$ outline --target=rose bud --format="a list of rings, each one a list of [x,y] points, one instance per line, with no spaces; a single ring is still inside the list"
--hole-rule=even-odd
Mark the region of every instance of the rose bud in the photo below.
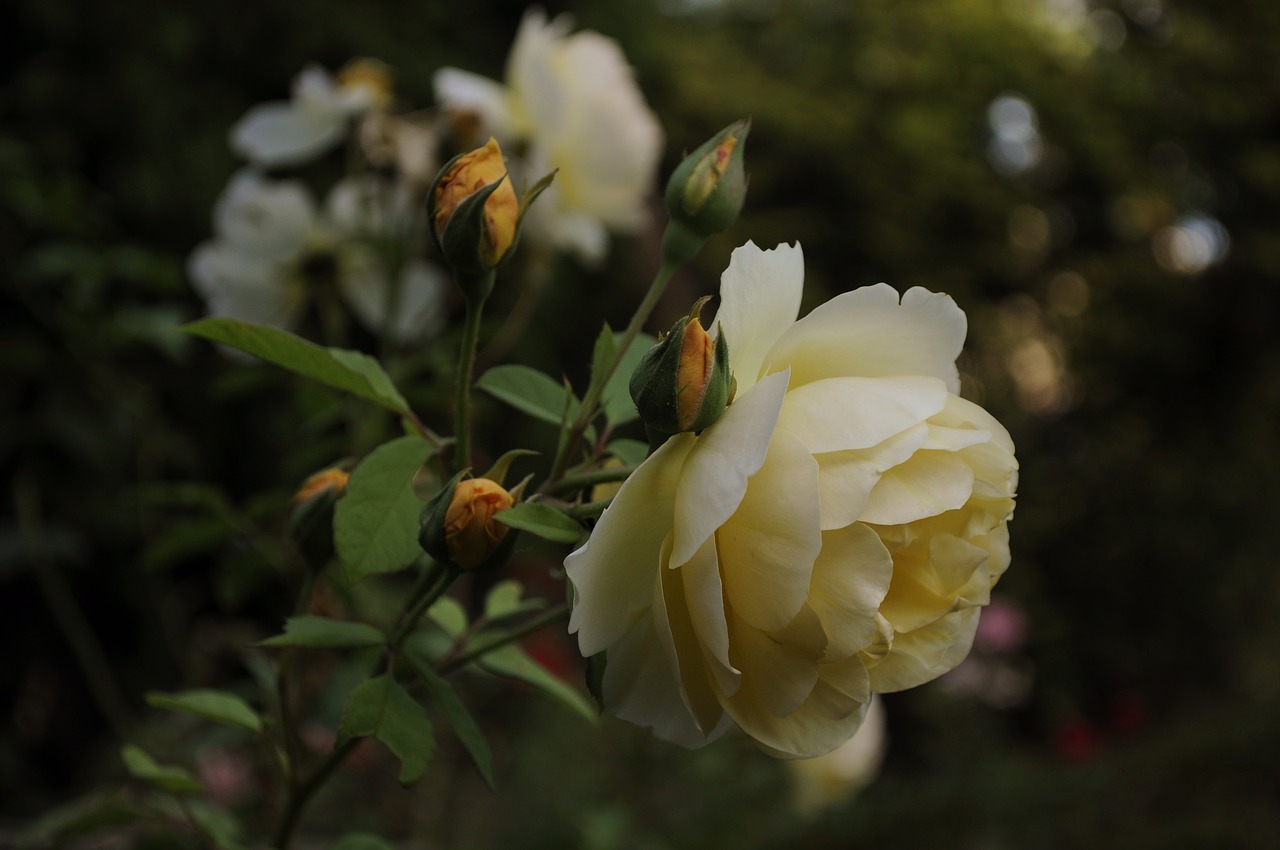
[[[728,364],[728,345],[722,333],[712,338],[703,328],[699,319],[700,310],[710,297],[704,297],[695,303],[689,315],[677,321],[670,331],[641,360],[630,380],[630,392],[642,419],[650,430],[658,435],[701,431],[717,420],[733,398],[733,381]]]
[[[491,137],[487,144],[469,153],[462,154],[449,161],[437,177],[429,195],[428,208],[433,234],[446,260],[457,270],[472,274],[481,274],[492,269],[503,260],[515,242],[522,207],[513,187],[498,143]]]
[[[449,561],[463,569],[471,569],[501,558],[509,547],[503,546],[510,529],[495,518],[495,514],[513,507],[513,495],[495,481],[485,478],[459,480],[459,476],[436,495],[424,511],[420,542],[425,551],[438,560]]]
[[[672,217],[683,222],[703,237],[724,231],[736,220],[744,202],[747,184],[743,160],[746,139],[750,125],[748,120],[741,120],[727,127],[688,156],[672,174],[666,192],[666,203]]]
[[[289,534],[299,552],[310,567],[317,569],[324,566],[333,557],[333,543],[332,522],[335,503],[344,490],[350,476],[349,470],[340,467],[332,467],[314,474],[305,481],[293,497],[293,508],[289,520]]]

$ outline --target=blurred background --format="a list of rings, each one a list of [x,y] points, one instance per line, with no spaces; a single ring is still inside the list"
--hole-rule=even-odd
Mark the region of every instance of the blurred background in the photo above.
[[[806,310],[839,292],[880,281],[949,292],[970,317],[963,392],[992,411],[1012,432],[1022,469],[1012,559],[970,659],[936,683],[884,698],[888,744],[878,779],[819,812],[797,807],[794,775],[738,738],[688,753],[606,717],[598,728],[546,698],[478,681],[467,692],[495,749],[499,789],[489,793],[447,740],[421,787],[401,792],[386,752],[372,747],[336,780],[302,829],[308,847],[358,828],[425,847],[653,848],[734,847],[1274,847],[1280,828],[1280,561],[1274,540],[1280,497],[1280,6],[1271,0],[862,0],[638,0],[629,4],[547,3],[620,42],[666,134],[663,179],[682,154],[734,119],[750,115],[750,192],[742,218],[682,273],[650,325],[660,330],[716,284],[734,246],[800,241],[806,254]],[[223,808],[254,824],[261,803],[254,766],[235,738],[192,740],[143,702],[142,693],[250,680],[239,648],[277,630],[297,590],[280,554],[290,495],[310,472],[395,434],[395,424],[272,368],[237,363],[173,328],[205,310],[184,269],[193,247],[210,236],[212,206],[240,162],[227,147],[227,130],[253,104],[286,97],[291,79],[310,61],[332,70],[359,56],[391,65],[398,97],[429,107],[435,69],[452,65],[500,79],[523,3],[296,0],[191,4],[41,0],[0,9],[0,567],[0,844],[58,812],[36,840],[78,846],[181,846],[141,822],[118,755],[120,742],[145,734],[173,761],[194,765]],[[561,261],[533,326],[507,357],[584,380],[598,322],[624,324],[654,268],[662,219],[656,206],[651,229],[614,242],[603,266]],[[409,400],[421,409],[441,409],[456,328],[422,352]],[[554,627],[530,651],[577,687],[583,666]],[[518,566],[525,581],[555,595],[552,551],[529,551]],[[487,444],[543,426],[499,416]]]

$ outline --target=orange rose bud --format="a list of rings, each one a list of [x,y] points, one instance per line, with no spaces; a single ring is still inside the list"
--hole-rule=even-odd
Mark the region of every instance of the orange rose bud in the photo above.
[[[324,493],[341,494],[350,478],[350,472],[344,469],[335,467],[323,470],[308,477],[293,497],[293,501],[296,506]]]
[[[444,543],[449,556],[458,566],[468,569],[481,565],[496,551],[509,531],[508,527],[495,519],[494,515],[513,506],[514,501],[510,493],[500,485],[490,479],[476,478],[459,481],[455,488],[444,518]]]
[[[495,267],[514,245],[520,217],[520,201],[515,192],[498,142],[491,137],[485,146],[456,157],[447,164],[435,181],[429,200],[433,233],[447,261],[457,269],[474,273],[484,272]]]
[[[716,421],[733,398],[734,384],[728,365],[728,344],[722,333],[712,338],[702,326],[699,317],[701,309],[709,298],[701,298],[693,307],[689,315],[679,320],[642,359],[631,377],[629,388],[641,418],[652,434],[665,435],[689,431],[701,431]]]

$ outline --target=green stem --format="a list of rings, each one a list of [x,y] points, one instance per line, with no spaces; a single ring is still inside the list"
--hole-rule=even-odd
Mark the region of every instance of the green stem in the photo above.
[[[470,466],[471,396],[472,373],[474,368],[482,312],[486,296],[482,294],[477,297],[467,296],[462,344],[457,370],[455,410],[456,415],[455,438],[455,464],[457,469],[465,469]]]
[[[567,508],[565,512],[570,516],[576,518],[587,518],[598,517],[611,504],[612,498],[603,500],[585,503]]]
[[[591,472],[575,475],[568,475],[560,479],[547,488],[548,494],[553,495],[573,493],[593,486],[597,484],[624,481],[637,468],[634,466],[622,466],[601,469]]]
[[[416,600],[401,619],[388,638],[388,646],[393,652],[413,629],[424,614],[445,592],[459,574],[459,570],[451,565],[432,562],[423,572],[410,598]]]
[[[582,402],[578,415],[570,427],[570,433],[558,452],[548,483],[543,487],[555,486],[563,474],[569,460],[594,416],[601,395],[609,380],[656,305],[678,267],[677,263],[664,260],[641,303],[637,308],[616,347],[615,355],[604,376],[599,380],[594,380]]]
[[[311,798],[327,781],[332,774],[354,750],[360,739],[352,738],[332,751],[309,778],[290,797],[288,805],[271,845],[275,850],[283,850],[287,848],[304,808]]]
[[[569,607],[567,603],[561,603],[548,609],[510,632],[505,633],[471,647],[467,651],[448,659],[439,665],[437,671],[442,675],[446,675],[465,666],[474,660],[494,650],[514,642],[540,629],[568,613]]]
[[[418,581],[409,598],[413,600],[389,636],[386,649],[376,667],[390,669],[394,661],[394,654],[421,617],[443,594],[460,573],[455,567],[432,562],[423,569]],[[272,847],[281,850],[287,848],[304,809],[311,799],[352,752],[360,739],[353,738],[334,749],[305,781],[292,789],[278,829],[273,840]]]

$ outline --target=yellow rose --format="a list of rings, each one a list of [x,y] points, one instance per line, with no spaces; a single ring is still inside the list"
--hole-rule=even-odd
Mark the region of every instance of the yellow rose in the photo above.
[[[798,321],[804,266],[798,245],[762,251],[750,243],[735,252],[723,279],[718,323],[727,340],[738,395],[720,419],[698,435],[677,433],[629,477],[583,547],[565,561],[576,596],[570,625],[585,656],[608,650],[601,695],[608,710],[673,741],[696,747],[735,724],[767,752],[782,757],[810,757],[830,752],[855,734],[872,693],[912,688],[954,667],[968,653],[981,607],[1009,562],[1007,526],[1018,478],[1013,444],[1004,428],[977,405],[960,398],[956,361],[967,329],[964,315],[949,297],[914,288],[902,296],[884,284],[842,294]]]
[[[450,558],[461,567],[469,569],[483,564],[497,548],[509,531],[508,527],[494,519],[494,514],[513,507],[513,499],[510,493],[494,481],[484,478],[462,480],[457,484],[444,518],[444,541]]]
[[[455,158],[437,179],[434,187],[433,226],[437,237],[451,262],[473,264],[485,269],[493,268],[501,261],[513,244],[520,216],[520,203],[512,186],[501,150],[496,140],[491,138],[484,146]],[[477,234],[468,226],[471,222],[454,223],[455,214],[464,202],[481,190],[498,181],[502,181],[485,202],[483,210],[483,225]],[[456,230],[461,234],[461,241],[456,244],[449,234]]]

